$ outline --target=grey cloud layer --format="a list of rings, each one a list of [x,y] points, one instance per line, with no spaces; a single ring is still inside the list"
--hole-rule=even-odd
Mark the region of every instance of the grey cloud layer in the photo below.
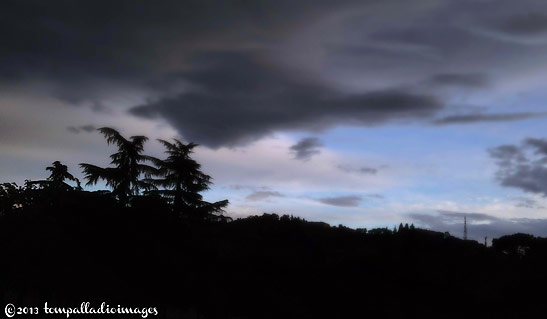
[[[318,199],[318,201],[324,204],[331,205],[331,206],[348,207],[355,207],[359,206],[360,201],[361,202],[362,198],[361,196],[353,195],[347,195],[349,196],[327,197]]]
[[[372,125],[392,120],[414,120],[426,117],[430,117],[442,108],[442,104],[433,96],[396,90],[387,90],[348,95],[318,84],[303,81],[295,77],[288,77],[274,67],[263,62],[256,56],[246,53],[225,53],[220,54],[204,55],[196,59],[201,67],[188,72],[181,76],[196,87],[195,91],[183,93],[175,97],[161,100],[134,108],[131,113],[145,117],[159,117],[164,118],[176,127],[186,138],[214,147],[239,144],[262,137],[276,130],[293,129],[322,130],[341,123],[360,125]]]
[[[474,114],[457,115],[453,115],[440,118],[433,121],[433,123],[438,125],[457,124],[465,124],[481,122],[501,122],[514,121],[535,118],[543,117],[546,115],[543,113],[520,113],[498,114],[492,114],[472,113]]]
[[[295,159],[307,161],[314,155],[319,154],[320,152],[319,148],[323,145],[321,141],[317,138],[311,137],[307,137],[309,138],[304,138],[294,145],[290,147],[290,150],[294,152]]]
[[[260,0],[251,2],[215,1],[81,1],[77,3],[62,1],[3,1],[0,5],[0,29],[4,31],[0,47],[0,89],[18,85],[36,88],[72,104],[85,104],[102,112],[110,95],[141,94],[146,102],[131,109],[132,115],[166,120],[187,139],[212,147],[236,145],[252,141],[279,130],[300,130],[315,132],[341,125],[371,126],[396,121],[435,121],[439,124],[519,120],[534,117],[532,113],[506,114],[470,114],[439,118],[440,114],[450,114],[445,87],[489,89],[499,79],[492,79],[491,73],[503,74],[504,67],[526,55],[528,63],[542,62],[546,52],[541,48],[514,44],[514,39],[537,37],[540,41],[546,25],[545,2],[485,1],[313,1],[273,1]],[[420,87],[419,83],[435,84]]]
[[[517,201],[516,206],[519,207],[537,209],[545,209],[545,206],[544,206],[536,200],[531,198],[521,197],[517,197],[516,199]]]
[[[489,82],[487,75],[479,73],[445,73],[441,74],[437,74],[431,77],[428,82],[433,85],[446,86],[458,86],[476,88],[487,86]]]
[[[523,141],[521,145],[503,145],[489,150],[491,156],[496,160],[498,167],[497,178],[502,186],[515,187],[527,192],[535,193],[547,196],[547,139],[529,138]]]
[[[273,197],[285,197],[284,195],[279,192],[275,191],[256,191],[246,196],[246,200],[251,201],[259,201],[267,199]]]
[[[531,12],[531,13],[519,15],[505,20],[500,21],[497,26],[499,30],[509,33],[520,35],[522,34],[526,35],[533,34],[531,35],[541,34],[547,32],[547,15],[541,13],[535,12]]]
[[[71,133],[77,134],[81,132],[85,132],[90,133],[96,130],[97,128],[93,125],[83,125],[81,126],[69,126],[67,127],[67,131],[69,131]]]

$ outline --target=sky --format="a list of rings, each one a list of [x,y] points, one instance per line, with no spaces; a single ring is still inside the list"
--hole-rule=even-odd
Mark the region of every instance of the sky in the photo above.
[[[83,178],[78,162],[107,166],[113,149],[95,129],[112,126],[125,136],[146,135],[151,139],[144,147],[147,154],[162,157],[163,148],[156,140],[176,138],[199,144],[194,157],[202,164],[203,171],[213,177],[214,185],[204,196],[209,201],[229,199],[228,215],[236,218],[265,213],[289,214],[311,220],[358,228],[390,227],[404,223],[463,236],[463,216],[467,216],[469,237],[478,240],[519,232],[547,237],[547,105],[547,1],[440,0],[376,1],[371,0],[181,1],[4,1],[0,7],[0,182],[17,182],[48,177],[44,168],[59,159],[75,176]]]

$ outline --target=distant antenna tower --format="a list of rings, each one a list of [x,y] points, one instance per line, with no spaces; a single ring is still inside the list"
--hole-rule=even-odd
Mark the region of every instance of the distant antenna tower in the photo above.
[[[464,216],[464,232],[463,239],[466,240],[467,240],[467,229],[466,216]]]
[[[484,239],[485,239],[484,243],[486,248],[488,246],[487,243],[487,235]]]

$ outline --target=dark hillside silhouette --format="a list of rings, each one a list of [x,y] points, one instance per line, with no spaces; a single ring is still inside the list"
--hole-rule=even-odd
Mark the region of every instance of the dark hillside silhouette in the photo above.
[[[67,167],[58,162],[47,168],[52,174],[45,182],[27,182],[23,187],[9,182],[0,185],[0,283],[3,301],[19,305],[39,305],[46,301],[59,305],[76,307],[85,302],[159,307],[159,318],[398,318],[540,318],[547,312],[543,291],[547,284],[547,239],[521,234],[494,239],[492,247],[404,224],[392,230],[386,228],[354,230],[341,225],[336,227],[287,215],[266,214],[232,221],[221,217],[227,202],[206,203],[200,194],[210,186],[212,180],[190,156],[195,144],[162,141],[167,150],[167,159],[158,159],[142,154],[145,137],[124,138],[115,130],[102,128],[107,141],[118,145],[119,151],[111,156],[113,167],[105,168],[82,164],[90,184],[102,179],[114,190],[90,192],[64,182],[74,180]],[[146,160],[155,166],[140,164]]]

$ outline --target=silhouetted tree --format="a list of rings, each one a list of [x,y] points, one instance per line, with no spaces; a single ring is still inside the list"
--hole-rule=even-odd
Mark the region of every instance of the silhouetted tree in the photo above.
[[[30,181],[26,182],[27,186],[33,185],[40,188],[46,188],[57,191],[66,191],[75,189],[64,181],[67,180],[73,181],[77,183],[76,189],[81,190],[80,181],[68,172],[68,167],[59,161],[54,161],[51,166],[46,167],[46,170],[51,171],[50,176],[46,180]]]
[[[142,173],[146,178],[157,172],[156,168],[141,163],[151,158],[141,154],[144,150],[143,145],[149,139],[144,136],[132,136],[128,139],[124,138],[119,132],[111,128],[104,127],[98,129],[106,138],[108,144],[114,144],[118,147],[118,151],[110,156],[111,162],[115,167],[102,168],[91,164],[81,163],[80,166],[85,174],[85,177],[88,181],[86,185],[94,185],[101,179],[106,181],[107,185],[113,189],[113,194],[117,196],[122,204],[127,202],[128,196],[138,194],[141,189],[150,189],[152,185],[139,179]]]
[[[222,213],[224,208],[228,205],[228,200],[211,203],[204,201],[201,192],[209,189],[212,183],[209,175],[204,174],[201,170],[201,165],[191,158],[194,148],[198,145],[193,143],[185,144],[176,139],[171,143],[160,139],[159,142],[163,144],[166,148],[167,159],[163,160],[154,158],[150,158],[158,168],[155,175],[162,178],[155,179],[147,179],[146,181],[157,187],[164,189],[154,191],[168,198],[173,205],[175,211],[197,218],[202,218]]]
[[[46,167],[46,170],[50,171],[51,173],[47,180],[51,182],[51,186],[54,188],[65,188],[70,186],[63,181],[68,180],[73,181],[77,183],[77,189],[81,189],[80,181],[68,172],[68,167],[60,163],[60,161],[56,161],[52,163],[52,166]]]

